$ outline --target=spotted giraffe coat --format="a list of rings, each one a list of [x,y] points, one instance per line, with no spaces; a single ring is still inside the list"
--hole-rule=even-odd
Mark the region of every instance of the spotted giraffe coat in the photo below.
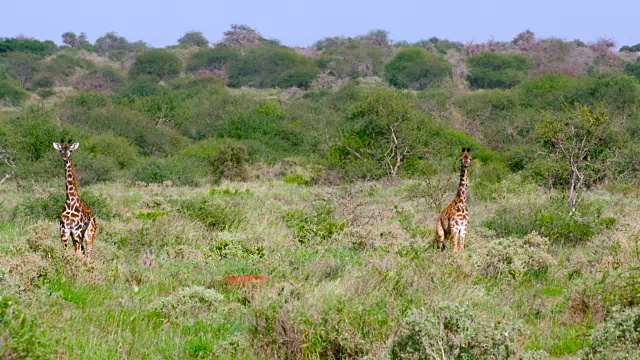
[[[443,210],[438,218],[436,225],[436,246],[444,251],[445,245],[445,239],[451,238],[453,252],[463,251],[465,247],[465,241],[469,218],[467,200],[467,184],[468,168],[471,161],[471,157],[469,153],[469,148],[462,148],[460,180],[456,195],[449,205]]]
[[[70,236],[72,239],[76,255],[80,255],[84,252],[85,259],[91,259],[93,243],[97,230],[95,217],[91,208],[79,196],[75,172],[71,158],[71,152],[79,147],[79,142],[72,145],[63,143],[61,144],[54,143],[54,147],[61,152],[65,164],[66,198],[60,221],[60,234],[64,249],[66,250]],[[83,247],[83,237],[87,245]]]

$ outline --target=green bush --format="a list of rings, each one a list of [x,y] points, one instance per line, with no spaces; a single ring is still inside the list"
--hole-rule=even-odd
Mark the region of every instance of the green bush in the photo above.
[[[485,248],[481,247],[474,253],[473,262],[478,273],[483,276],[508,276],[517,279],[528,273],[533,273],[544,272],[551,266],[555,264],[555,259],[549,254],[549,240],[533,232],[522,238],[503,238],[490,241]]]
[[[124,82],[121,75],[114,70],[108,67],[101,67],[103,68],[94,69],[83,75],[73,83],[74,88],[84,91],[92,91],[105,94],[111,94],[115,93],[121,89]]]
[[[612,315],[604,322],[591,331],[591,336],[589,345],[579,353],[585,359],[636,359],[640,351],[640,307],[634,308],[614,311]]]
[[[230,64],[228,70],[228,80],[229,86],[236,87],[247,86],[261,88],[266,88],[279,87],[284,88],[293,87],[308,88],[315,77],[320,71],[314,61],[296,53],[289,49],[270,46],[251,49],[237,61]]]
[[[209,44],[209,42],[205,36],[199,31],[192,31],[185,33],[182,37],[178,39],[178,44],[184,47],[194,46],[203,47],[207,47]]]
[[[64,204],[66,200],[65,187],[60,187],[58,192],[51,194],[45,198],[39,197],[32,197],[28,198],[18,205],[16,209],[17,213],[23,216],[34,220],[43,219],[54,221],[58,221],[64,208]],[[80,191],[80,197],[85,203],[91,207],[96,217],[103,220],[109,220],[114,216],[107,197],[90,191]]]
[[[191,73],[211,72],[216,71],[225,70],[228,65],[237,61],[241,58],[241,53],[239,49],[233,47],[223,46],[217,46],[212,49],[202,49],[194,53],[189,59],[186,70]]]
[[[395,56],[385,67],[385,72],[388,82],[393,86],[401,88],[410,88],[420,90],[437,83],[438,81],[451,74],[452,66],[445,60],[439,56],[428,52],[421,48],[414,47],[400,50]]]
[[[129,168],[135,164],[138,160],[138,150],[133,146],[124,138],[115,136],[109,133],[92,136],[89,140],[87,144],[83,144],[83,151],[90,154],[104,156],[114,161],[120,169],[124,169]]]
[[[433,309],[417,309],[409,312],[396,338],[392,343],[389,355],[391,359],[427,359],[431,358],[472,359],[508,359],[516,356],[517,344],[517,330],[505,323],[499,323],[473,313],[462,306],[449,304],[442,304]]]
[[[53,77],[56,81],[63,81],[72,76],[79,70],[91,69],[95,66],[91,61],[66,54],[60,54],[49,60],[49,62],[45,65],[46,73]]]
[[[248,166],[249,159],[246,146],[236,141],[229,139],[210,139],[201,141],[181,151],[177,157],[197,168],[203,170],[203,175],[211,176],[214,182],[218,182],[222,179],[231,180],[246,180],[248,176]]]
[[[6,80],[0,80],[0,105],[9,106],[19,106],[29,99],[29,94],[24,90],[17,84],[12,81]]]
[[[47,358],[51,356],[50,349],[45,339],[47,334],[43,332],[41,324],[20,306],[19,300],[3,295],[0,299],[0,340],[0,357],[4,359],[32,359]]]
[[[130,71],[130,76],[134,78],[141,76],[151,76],[161,80],[168,80],[176,77],[182,72],[182,63],[176,55],[169,51],[161,49],[151,49],[137,55],[134,63]]]
[[[288,227],[294,231],[295,238],[299,243],[303,244],[315,241],[324,241],[329,240],[334,236],[346,228],[346,222],[339,219],[335,216],[333,204],[327,201],[315,203],[313,209],[313,213],[299,209],[287,211],[284,216],[284,220]]]
[[[467,80],[471,88],[478,89],[512,88],[526,78],[526,71],[532,67],[526,58],[518,55],[508,55],[492,52],[486,52],[472,56],[467,61],[467,66],[469,69],[469,75],[467,75]]]
[[[486,220],[484,224],[489,229],[494,231],[501,237],[523,237],[535,230],[543,236],[548,238],[553,243],[577,244],[586,242],[594,236],[615,224],[615,219],[602,217],[603,208],[601,204],[594,202],[582,202],[573,213],[567,209],[567,201],[565,197],[556,197],[550,201],[537,204],[530,204],[519,203],[504,205],[496,210],[493,216]]]
[[[131,177],[133,181],[148,183],[162,183],[170,181],[176,185],[197,185],[206,175],[206,170],[184,160],[176,157],[162,158],[155,158],[151,157],[140,161],[131,170]]]
[[[259,259],[264,257],[264,246],[259,244],[255,245],[249,244],[247,240],[233,233],[223,232],[217,235],[215,241],[210,245],[208,250],[204,254],[205,258],[222,259],[222,258],[239,259]]]
[[[214,231],[225,231],[236,228],[241,225],[246,221],[246,216],[244,212],[240,207],[240,203],[236,201],[230,200],[212,199],[202,198],[198,199],[181,200],[178,204],[178,210],[191,218],[200,222],[209,230]]]
[[[60,118],[65,122],[75,125],[83,126],[93,131],[105,133],[109,132],[128,140],[135,146],[142,155],[161,154],[166,154],[171,153],[176,149],[183,145],[186,139],[168,129],[156,126],[153,122],[138,112],[133,111],[125,107],[116,105],[108,105],[102,108],[97,108],[89,110],[69,108],[63,109],[60,113]],[[90,96],[91,102],[96,97]]]
[[[51,40],[43,41],[33,39],[11,38],[0,38],[0,54],[4,54],[14,52],[22,52],[34,54],[43,57],[51,55],[56,51],[57,45]]]

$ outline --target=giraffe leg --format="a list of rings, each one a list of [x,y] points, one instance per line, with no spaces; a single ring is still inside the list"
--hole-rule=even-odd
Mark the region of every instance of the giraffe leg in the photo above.
[[[70,229],[65,226],[61,221],[60,228],[60,233],[61,239],[63,246],[63,251],[66,255],[67,250],[68,242],[69,237],[71,233]]]
[[[75,254],[77,256],[81,256],[82,254],[81,246],[82,240],[82,232],[79,230],[75,230],[75,228],[72,232],[73,246],[74,244]]]
[[[451,233],[451,237],[452,243],[453,253],[456,253],[458,250],[458,236],[459,238],[458,232],[454,229]]]
[[[85,233],[86,245],[85,260],[91,260],[93,242],[97,231],[97,227],[95,222],[95,218],[92,218],[89,223],[88,225]]]
[[[444,230],[442,226],[442,224],[440,220],[439,219],[436,225],[436,245],[438,249],[443,250],[444,250],[445,246],[445,235]]]
[[[464,228],[460,230],[460,251],[464,251],[465,250],[465,246],[466,230],[465,228]]]

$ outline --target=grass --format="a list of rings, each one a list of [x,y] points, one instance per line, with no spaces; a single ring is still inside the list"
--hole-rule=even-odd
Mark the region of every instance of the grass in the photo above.
[[[611,278],[634,263],[632,236],[640,231],[635,215],[640,201],[600,189],[586,195],[605,203],[604,215],[617,217],[616,225],[584,243],[573,246],[551,243],[548,248],[531,246],[518,255],[519,268],[508,262],[509,256],[492,257],[486,254],[500,254],[497,235],[483,225],[496,211],[523,198],[522,193],[505,192],[498,200],[472,200],[467,252],[456,254],[436,251],[432,244],[432,224],[438,213],[433,201],[416,194],[415,181],[358,183],[329,187],[274,180],[256,180],[249,182],[224,182],[218,187],[143,186],[123,183],[99,183],[83,189],[102,201],[110,216],[98,219],[99,230],[92,263],[63,256],[55,222],[44,214],[39,217],[13,211],[42,192],[54,194],[63,190],[56,186],[16,191],[11,181],[0,187],[0,197],[5,200],[0,217],[0,347],[2,356],[20,358],[28,348],[44,358],[102,359],[107,358],[281,358],[302,359],[385,358],[412,338],[403,329],[444,318],[461,322],[447,331],[469,340],[468,350],[477,353],[504,340],[514,358],[528,351],[541,350],[555,357],[574,356],[590,344],[589,334],[615,307],[598,293]],[[271,280],[256,286],[232,287],[220,282],[227,275],[263,275]],[[475,330],[504,328],[514,332],[511,340],[481,333],[465,336],[465,321],[472,321]],[[534,199],[554,196],[545,189],[528,187],[524,197]],[[544,265],[526,263],[528,251],[542,252]],[[432,334],[421,327],[415,333]],[[500,269],[485,274],[480,269]]]

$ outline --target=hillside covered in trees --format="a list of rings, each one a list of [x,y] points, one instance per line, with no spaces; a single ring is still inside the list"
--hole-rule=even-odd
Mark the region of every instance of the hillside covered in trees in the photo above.
[[[175,45],[157,49],[110,31],[91,43],[84,33],[62,33],[62,44],[25,37],[0,38],[0,357],[12,358],[357,358],[545,359],[578,356],[585,359],[632,358],[640,352],[640,221],[640,148],[640,44],[617,45],[607,38],[591,42],[539,37],[527,30],[507,42],[465,43],[436,38],[410,43],[391,39],[384,29],[358,36],[325,38],[306,48],[288,47],[246,25],[234,25],[215,43],[197,31],[185,33]],[[64,200],[63,163],[51,144],[63,138],[81,143],[73,157],[82,198],[95,209],[99,229],[91,264],[63,255],[57,225]],[[438,252],[433,243],[435,219],[456,191],[462,147],[473,149],[469,184],[470,228],[465,253]],[[231,275],[265,275],[269,282],[236,287],[220,280]]]

